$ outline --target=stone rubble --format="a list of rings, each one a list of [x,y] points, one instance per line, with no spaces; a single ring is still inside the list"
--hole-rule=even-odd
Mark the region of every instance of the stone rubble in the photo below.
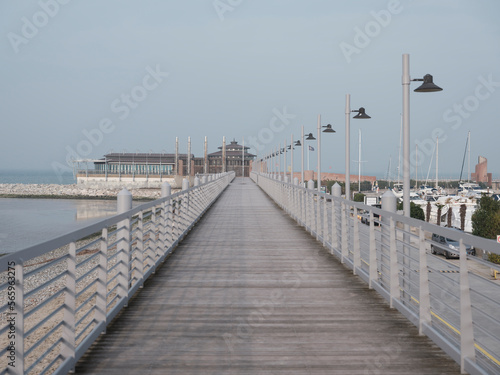
[[[69,185],[47,184],[0,184],[0,195],[8,195],[31,196],[34,198],[42,196],[57,196],[80,197],[94,197],[98,198],[103,197],[116,197],[121,188],[91,188],[75,184]],[[157,188],[134,188],[129,190],[134,198],[145,198],[156,199],[161,196],[161,189]]]

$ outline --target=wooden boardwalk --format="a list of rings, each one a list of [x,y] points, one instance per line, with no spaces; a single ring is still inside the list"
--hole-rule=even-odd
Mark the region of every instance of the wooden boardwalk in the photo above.
[[[418,336],[417,329],[358,278],[346,269],[317,242],[282,211],[249,179],[238,178],[234,181],[158,272],[148,282],[78,364],[76,374],[329,374],[460,374],[459,366],[427,338]]]

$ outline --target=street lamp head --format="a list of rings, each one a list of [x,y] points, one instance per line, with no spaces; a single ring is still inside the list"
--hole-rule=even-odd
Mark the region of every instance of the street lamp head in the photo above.
[[[332,129],[332,125],[331,124],[327,124],[329,125],[323,126],[322,127],[326,129],[322,131],[324,132],[329,133],[335,133],[336,131]]]
[[[295,144],[295,146],[302,146],[301,142],[299,141],[301,140],[297,140]]]
[[[365,113],[365,108],[361,107],[360,106],[359,110],[354,110],[351,112],[359,112],[352,118],[359,119],[368,119],[372,118]]]
[[[416,92],[432,92],[440,91],[444,90],[433,83],[433,76],[429,74],[426,74],[423,79],[423,84],[419,87],[414,90]],[[422,79],[418,80],[422,82]]]
[[[310,133],[309,134],[306,139],[307,140],[316,140],[316,138],[312,135],[314,134]]]

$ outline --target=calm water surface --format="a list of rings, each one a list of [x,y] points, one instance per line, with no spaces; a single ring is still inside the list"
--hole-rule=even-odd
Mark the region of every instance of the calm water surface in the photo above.
[[[67,233],[116,214],[116,201],[90,200],[36,199],[23,199],[0,198],[0,253],[8,253],[17,251]],[[134,207],[140,203],[133,202]]]

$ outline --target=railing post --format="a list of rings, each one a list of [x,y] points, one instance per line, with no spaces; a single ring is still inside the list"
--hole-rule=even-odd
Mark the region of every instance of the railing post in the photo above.
[[[144,259],[145,259],[144,255],[145,251],[144,246],[144,239],[143,216],[143,212],[141,211],[138,216],[137,231],[137,242],[136,246],[138,254],[138,262],[142,263],[140,270],[140,278],[143,279],[144,275]],[[154,267],[154,263],[149,266]]]
[[[349,253],[348,244],[348,230],[347,226],[348,224],[348,220],[347,215],[349,214],[348,210],[347,201],[343,201],[341,205],[342,205],[341,214],[341,232],[342,240],[341,259],[341,263],[344,263],[346,258],[348,258]]]
[[[166,257],[172,244],[172,237],[171,214],[171,197],[170,199],[171,191],[171,186],[168,182],[162,183],[161,192],[161,198],[169,198],[164,201],[163,206],[163,239],[164,253]],[[206,176],[202,177],[206,180]],[[170,230],[170,237],[168,234]],[[169,238],[169,240],[166,239]]]
[[[16,337],[14,354],[12,357],[12,350],[8,350],[6,359],[9,363],[14,362],[14,367],[9,366],[9,370],[18,375],[23,375],[25,367],[24,348],[25,325],[24,324],[24,271],[23,260],[19,258],[18,262],[13,261],[8,263],[8,270],[12,276],[12,269],[14,269],[15,275],[15,284],[13,285],[9,282],[8,291],[15,291],[15,301],[14,311],[10,310],[7,314],[7,320],[8,324],[13,326],[15,331]]]
[[[61,349],[61,355],[64,361],[68,361],[73,363],[72,369],[74,370],[75,352],[75,342],[76,328],[75,323],[76,301],[75,302],[76,294],[76,242],[71,242],[69,246],[67,261],[67,269],[65,293],[64,324],[63,323],[62,335],[63,343]]]
[[[358,209],[354,205],[353,210],[353,230],[354,234],[353,243],[353,274],[355,275],[357,274],[356,269],[361,267],[360,241],[359,234],[359,221],[357,217]]]
[[[101,240],[99,257],[98,280],[97,286],[96,307],[95,318],[99,325],[99,323],[103,322],[103,332],[101,333],[106,333],[107,311],[107,283],[108,261],[108,228],[103,228],[101,236]]]
[[[377,266],[376,242],[375,233],[375,227],[373,211],[370,211],[369,222],[369,288],[372,289],[373,287],[373,283],[378,279]]]
[[[328,223],[328,216],[327,205],[327,201],[326,194],[323,200],[323,246],[326,246],[328,238],[329,233],[328,228],[329,228]]]
[[[309,220],[308,219],[309,224],[309,228],[308,228],[310,233],[313,234],[313,220],[315,225],[316,217],[314,210],[314,193],[312,193],[314,190],[314,182],[313,180],[309,180],[307,184],[307,194],[308,198],[306,203],[308,208],[307,209]],[[309,197],[310,194],[310,199]]]
[[[391,216],[390,221],[390,307],[393,308],[393,301],[400,298],[399,277],[399,270],[397,257],[396,234],[396,224],[393,218]]]
[[[419,231],[419,335],[424,335],[423,331],[424,325],[430,325],[431,321],[430,294],[427,261],[427,256],[425,244],[425,234],[424,230],[420,226]]]
[[[382,252],[385,252],[390,264],[386,264],[386,266],[389,270],[388,281],[388,289],[390,296],[390,307],[393,308],[393,300],[399,292],[399,286],[397,260],[395,237],[395,226],[392,218],[382,217]],[[382,209],[391,212],[396,212],[397,204],[397,199],[393,192],[390,190],[383,194],[381,199],[382,203]],[[382,255],[381,259],[383,264],[385,259]]]
[[[464,375],[466,373],[465,364],[466,359],[475,362],[475,352],[471,302],[470,291],[470,287],[468,274],[467,257],[466,250],[462,239],[461,238],[459,243],[460,267],[460,328],[461,332],[460,343],[461,367],[461,371]]]
[[[339,245],[338,232],[337,226],[340,209],[340,202],[335,203],[335,199],[332,199],[332,221],[331,225],[332,231],[331,252],[333,255],[334,250],[338,250]],[[337,182],[332,186],[332,190],[331,192],[333,197],[341,198],[341,187]]]
[[[117,251],[119,252],[117,261],[121,264],[116,268],[120,274],[117,278],[119,285],[117,292],[120,298],[124,298],[126,307],[128,303],[128,294],[130,278],[130,218],[123,220],[118,223],[118,228],[121,228],[118,233],[119,242]],[[125,188],[119,192],[117,198],[117,212],[118,214],[126,212],[132,208],[132,194]]]
[[[180,237],[183,237],[189,226],[188,218],[189,216],[189,192],[187,191],[189,188],[189,180],[185,179],[183,179],[182,184],[182,192],[183,190],[184,194],[182,197],[182,208],[181,212],[183,224],[182,233]]]
[[[298,185],[299,181],[297,177],[296,176],[293,180],[293,194],[292,198],[293,202],[292,201],[293,207],[293,217],[297,222],[299,217],[298,200],[298,195],[300,190],[298,189]]]

